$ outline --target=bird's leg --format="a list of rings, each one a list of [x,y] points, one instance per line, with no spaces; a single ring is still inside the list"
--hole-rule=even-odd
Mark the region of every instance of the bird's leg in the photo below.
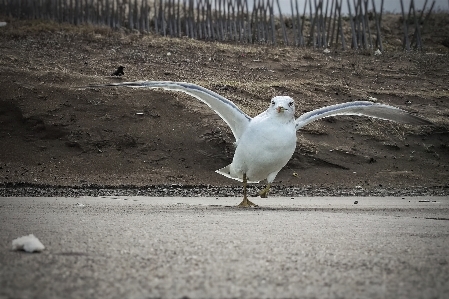
[[[243,176],[243,193],[244,197],[242,202],[237,206],[242,207],[250,207],[252,206],[257,207],[257,205],[250,201],[247,197],[247,180],[246,173],[244,173]]]
[[[260,197],[263,198],[267,198],[268,196],[268,195],[271,185],[272,184],[268,183],[265,188],[260,191],[259,192]]]

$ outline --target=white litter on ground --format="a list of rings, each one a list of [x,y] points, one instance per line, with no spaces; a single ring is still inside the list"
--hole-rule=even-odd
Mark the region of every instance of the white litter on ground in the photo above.
[[[0,22],[0,27],[3,27],[7,25],[7,23],[5,22]]]
[[[31,234],[27,236],[23,236],[12,241],[12,249],[15,250],[22,250],[28,252],[40,252],[45,249],[45,246],[32,234]]]
[[[382,53],[378,48],[374,53],[374,55],[381,55]]]

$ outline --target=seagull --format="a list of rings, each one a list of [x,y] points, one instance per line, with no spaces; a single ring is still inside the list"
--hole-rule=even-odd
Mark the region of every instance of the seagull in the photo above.
[[[235,151],[232,163],[215,171],[220,174],[243,183],[243,199],[238,207],[250,207],[258,206],[249,200],[247,194],[247,184],[259,182],[266,179],[268,185],[258,194],[262,197],[267,197],[270,187],[280,170],[285,166],[292,156],[296,147],[296,133],[299,129],[312,122],[322,118],[340,115],[352,115],[365,116],[403,123],[418,125],[431,125],[432,123],[422,118],[410,114],[406,111],[392,106],[366,101],[355,101],[323,107],[306,113],[295,119],[295,102],[290,96],[276,96],[272,98],[268,109],[253,118],[247,115],[231,101],[214,92],[196,84],[182,82],[160,81],[137,81],[94,85],[89,85],[88,88],[114,86],[118,87],[123,86],[135,88],[155,88],[182,92],[194,97],[206,104],[225,121],[232,131],[235,138]]]

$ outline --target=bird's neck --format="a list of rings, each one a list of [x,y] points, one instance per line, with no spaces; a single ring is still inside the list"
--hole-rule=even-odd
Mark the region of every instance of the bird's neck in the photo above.
[[[280,113],[271,111],[267,113],[270,115],[270,118],[277,122],[287,124],[291,122],[294,122],[294,116],[286,113]]]

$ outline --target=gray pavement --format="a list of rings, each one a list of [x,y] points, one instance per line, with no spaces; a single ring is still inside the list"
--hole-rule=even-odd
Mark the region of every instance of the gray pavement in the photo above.
[[[449,197],[310,197],[253,199],[261,208],[244,209],[234,208],[241,198],[194,198],[98,197],[60,198],[0,198],[0,298],[449,298]],[[11,250],[12,240],[32,232],[47,248],[41,253],[30,254]]]

